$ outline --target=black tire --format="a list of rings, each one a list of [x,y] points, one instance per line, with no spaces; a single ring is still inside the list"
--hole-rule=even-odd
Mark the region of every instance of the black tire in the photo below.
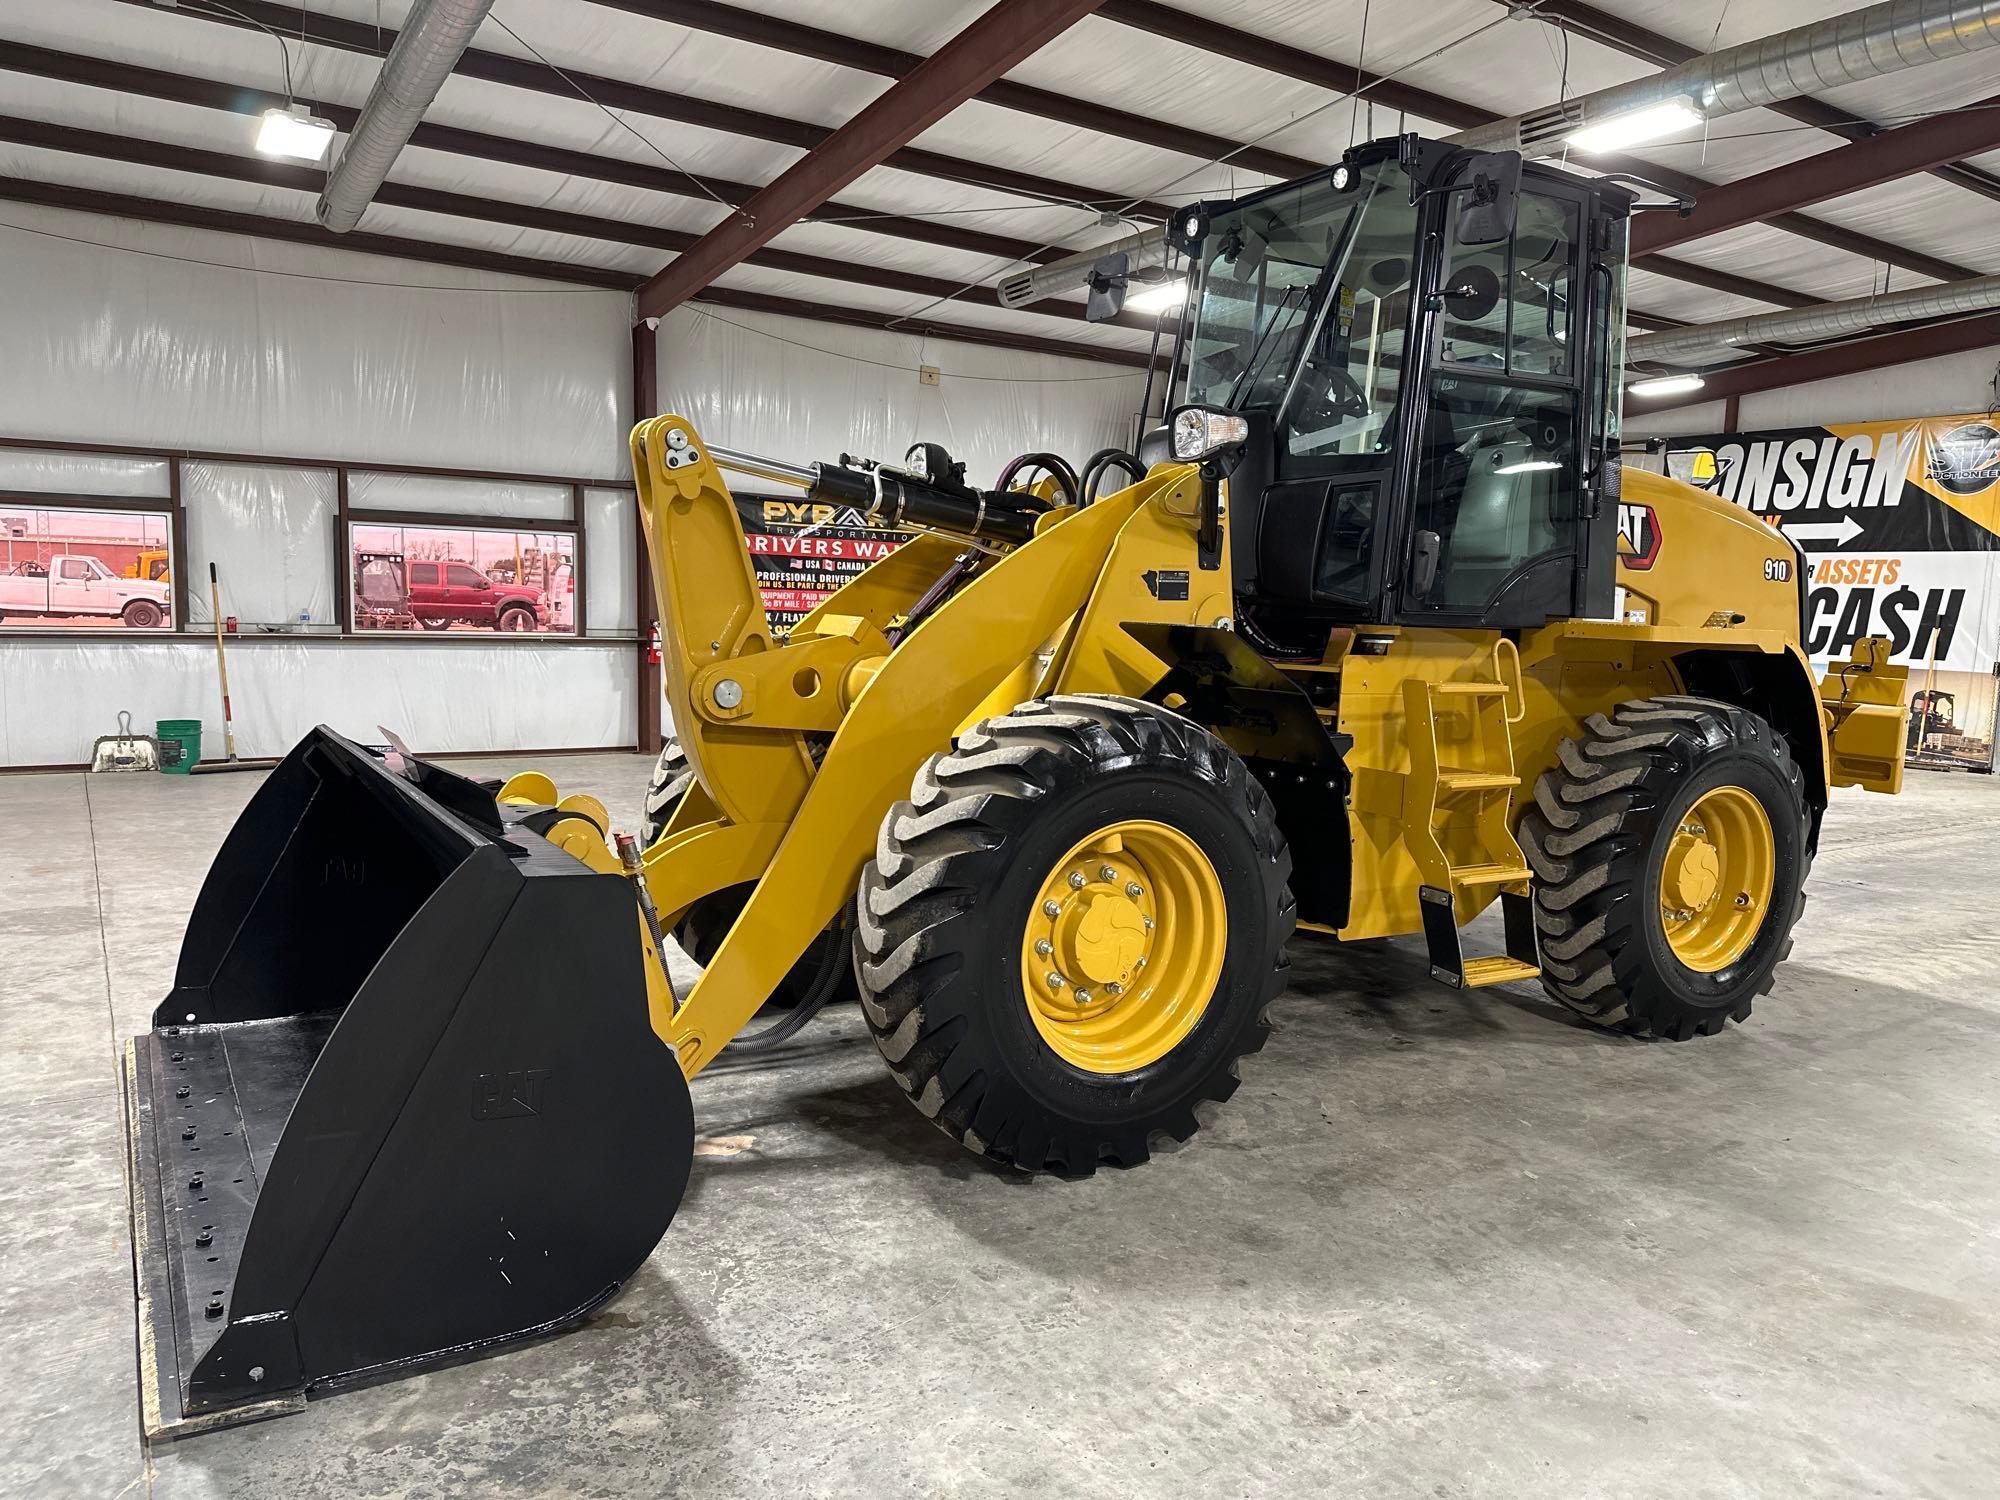
[[[752,886],[733,886],[697,901],[676,923],[671,935],[694,962],[706,967],[750,896]],[[693,771],[676,740],[668,738],[658,758],[645,796],[642,835],[642,846],[649,848],[660,839],[674,811],[693,782]],[[836,921],[814,938],[812,943],[771,995],[771,1003],[788,1009],[809,997],[826,964],[836,961],[829,948],[845,948],[844,924]],[[841,954],[830,1004],[853,1000],[857,994],[851,966]]]
[[[1723,702],[1678,695],[1629,701],[1586,720],[1583,737],[1561,742],[1558,767],[1543,774],[1520,827],[1521,842],[1536,876],[1535,901],[1545,989],[1554,999],[1595,1023],[1630,1033],[1676,1040],[1718,1033],[1727,1022],[1747,1019],[1756,996],[1770,992],[1777,965],[1789,954],[1811,856],[1804,779],[1781,736],[1761,716]],[[1689,968],[1673,953],[1660,917],[1660,885],[1667,848],[1685,813],[1700,796],[1728,784],[1754,794],[1770,821],[1775,857],[1772,896],[1762,925],[1740,958],[1712,974]]]
[[[507,633],[533,633],[539,626],[534,610],[526,606],[517,605],[504,608],[496,616],[495,629]]]
[[[164,612],[159,605],[149,600],[130,600],[122,609],[122,617],[126,626],[134,628],[153,628],[159,626],[165,618]]]
[[[441,631],[449,629],[453,621],[447,617],[436,617],[416,616],[417,621],[421,628],[428,631]]]
[[[924,1115],[968,1150],[1025,1169],[1086,1176],[1102,1161],[1129,1167],[1147,1159],[1156,1132],[1184,1141],[1199,1127],[1195,1105],[1234,1093],[1239,1059],[1262,1048],[1269,1032],[1266,1011],[1286,983],[1285,945],[1295,924],[1290,855],[1267,796],[1238,757],[1208,731],[1161,707],[1121,698],[1068,696],[1030,703],[979,724],[918,771],[911,798],[890,810],[858,893],[855,950],[865,1016],[895,1079]],[[1041,882],[1073,844],[1109,822],[1134,816],[1166,823],[1192,838],[1212,862],[1222,887],[1228,927],[1221,979],[1194,1029],[1164,1056],[1134,1072],[1101,1075],[1073,1066],[1043,1041],[1022,998],[1020,934]]]
[[[669,820],[693,780],[692,770],[676,739],[667,738],[654,767],[644,799],[641,842],[643,848],[650,848],[663,834]]]

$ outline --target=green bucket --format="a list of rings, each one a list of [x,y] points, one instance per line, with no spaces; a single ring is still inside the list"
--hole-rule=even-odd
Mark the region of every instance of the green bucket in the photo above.
[[[163,719],[156,722],[156,733],[159,749],[159,769],[163,774],[188,775],[201,755],[202,720],[197,719]]]

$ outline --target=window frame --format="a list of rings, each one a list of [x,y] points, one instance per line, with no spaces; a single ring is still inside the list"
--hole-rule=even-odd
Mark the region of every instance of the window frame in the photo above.
[[[114,638],[121,640],[172,640],[181,636],[187,616],[185,512],[180,503],[179,464],[169,463],[169,495],[162,497],[122,497],[47,490],[0,490],[0,504],[38,510],[108,515],[159,516],[166,522],[169,575],[170,618],[158,627],[127,631]],[[71,625],[37,625],[0,618],[0,631],[9,639],[108,639],[104,631]],[[95,454],[109,450],[88,446],[79,450]],[[39,451],[55,451],[50,444]]]

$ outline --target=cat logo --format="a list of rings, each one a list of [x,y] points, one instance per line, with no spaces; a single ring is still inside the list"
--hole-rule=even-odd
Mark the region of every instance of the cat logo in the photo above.
[[[1643,571],[1652,567],[1659,553],[1662,537],[1655,510],[1650,506],[1632,503],[1621,503],[1619,507],[1619,524],[1618,563],[1628,570]]]

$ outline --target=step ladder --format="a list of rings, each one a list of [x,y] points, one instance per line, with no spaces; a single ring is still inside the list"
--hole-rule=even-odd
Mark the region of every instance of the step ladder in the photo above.
[[[1509,713],[1509,701],[1520,692],[1501,680],[1410,681],[1404,685],[1410,768],[1405,797],[1405,821],[1421,876],[1420,906],[1433,977],[1454,987],[1475,988],[1538,977],[1540,970],[1532,902],[1531,872],[1512,831],[1513,796],[1521,784],[1514,763],[1510,726],[1526,713]],[[1466,958],[1461,946],[1460,917],[1483,908],[1497,891],[1504,915],[1505,954]],[[1513,654],[1513,644],[1503,638],[1495,647],[1496,672],[1502,648]],[[1521,682],[1515,654],[1515,683]]]

